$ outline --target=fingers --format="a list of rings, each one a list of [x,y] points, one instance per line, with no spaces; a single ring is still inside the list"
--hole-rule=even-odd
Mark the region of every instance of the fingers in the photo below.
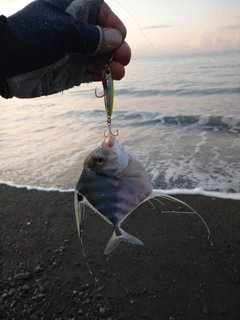
[[[102,40],[100,48],[98,54],[103,54],[108,52],[112,52],[114,51],[122,44],[123,40],[122,34],[121,34],[119,30],[115,29],[105,28],[106,29],[102,29]]]
[[[124,41],[116,50],[114,53],[114,60],[119,62],[120,63],[124,66],[128,65],[129,61],[130,63],[131,55],[131,50],[128,44]]]
[[[123,65],[115,61],[114,60],[111,64],[111,68],[112,76],[114,80],[120,80],[124,77],[125,73],[125,69]],[[92,81],[101,81],[102,79],[102,69],[101,67],[101,72],[93,72],[92,75]]]
[[[125,39],[126,35],[126,29],[124,25],[117,15],[114,14],[108,5],[104,2],[103,2],[99,12],[98,23],[102,28],[110,28],[119,30],[122,36],[122,41]]]
[[[125,73],[125,69],[124,66],[125,66],[130,62],[131,54],[131,50],[127,43],[123,42],[116,50],[114,53],[113,60],[111,64],[111,68],[112,74],[114,80],[120,80],[124,77]],[[94,59],[92,73],[93,81],[101,81],[102,79],[102,70],[104,66],[108,63],[112,55],[112,52],[107,54],[97,55]]]
[[[130,62],[131,56],[131,50],[128,44],[124,41],[127,32],[125,27],[121,20],[115,15],[107,4],[103,2],[99,12],[98,23],[102,28],[102,40],[101,45],[99,51],[94,59],[93,64],[93,81],[102,81],[102,71],[103,67],[107,64],[112,56],[113,54],[113,60],[111,64],[111,68],[112,74],[114,80],[120,80],[124,77],[125,73],[125,66]]]
[[[101,28],[102,26],[102,40],[100,48],[98,54],[102,54],[110,52],[114,52],[123,42],[126,36],[126,29],[124,25],[117,15],[114,14],[108,5],[104,2],[103,2],[99,12],[98,23]]]

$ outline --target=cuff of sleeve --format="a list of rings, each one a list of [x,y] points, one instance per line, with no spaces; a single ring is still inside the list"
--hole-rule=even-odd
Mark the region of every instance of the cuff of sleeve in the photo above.
[[[82,83],[87,83],[92,81],[91,63],[92,59],[88,57],[81,55],[75,55],[73,56],[67,56],[63,59],[54,64],[43,69],[40,69],[33,72],[12,77],[13,78],[8,79],[6,84],[9,89],[8,91],[4,91],[6,96],[4,98],[11,98],[14,96],[18,98],[33,98],[42,96],[46,96],[60,92],[71,88],[75,86],[78,86]],[[0,89],[1,87],[1,81],[0,83]]]

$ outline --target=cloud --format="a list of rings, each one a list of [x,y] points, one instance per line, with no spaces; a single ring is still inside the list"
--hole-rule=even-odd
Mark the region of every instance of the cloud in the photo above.
[[[240,24],[233,24],[231,25],[226,25],[219,28],[222,29],[220,28],[228,29],[236,29],[240,30]]]
[[[174,26],[171,24],[167,25],[156,25],[150,26],[142,27],[142,29],[155,29],[168,28]]]

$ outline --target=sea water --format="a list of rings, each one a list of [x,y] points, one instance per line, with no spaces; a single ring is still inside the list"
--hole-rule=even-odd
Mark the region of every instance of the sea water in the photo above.
[[[115,81],[115,98],[112,122],[112,131],[119,130],[118,139],[127,151],[135,155],[143,161],[151,178],[153,187],[168,193],[201,193],[240,199],[240,51],[181,56],[133,60],[126,69],[126,75],[122,81]],[[55,95],[33,99],[0,99],[0,151],[0,181],[11,185],[36,187],[45,189],[72,190],[80,175],[84,159],[95,147],[99,146],[107,130],[103,98],[96,98],[94,90],[100,95],[102,91],[101,82],[83,85]]]

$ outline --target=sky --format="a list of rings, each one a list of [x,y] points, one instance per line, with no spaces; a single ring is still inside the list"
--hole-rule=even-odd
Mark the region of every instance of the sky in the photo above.
[[[184,54],[189,54],[219,52],[235,50],[240,50],[240,0],[151,0],[105,0],[108,4],[117,15],[119,16],[126,26],[128,31],[127,40],[132,50],[133,57],[148,57]],[[23,7],[31,1],[27,0],[0,0],[0,14],[10,15]]]

